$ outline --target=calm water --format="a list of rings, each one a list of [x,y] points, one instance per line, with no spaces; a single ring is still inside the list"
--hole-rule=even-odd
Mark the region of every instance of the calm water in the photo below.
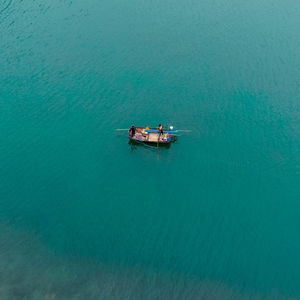
[[[58,0],[0,0],[0,282],[0,299],[9,299],[273,299],[300,299],[300,168],[300,33],[300,5],[298,1],[260,0],[249,1],[223,0],[184,1]],[[129,145],[125,132],[115,132],[114,128],[126,128],[133,124],[140,125],[170,124],[180,129],[191,129],[193,133],[184,133],[170,148],[160,149],[158,161],[155,148]]]

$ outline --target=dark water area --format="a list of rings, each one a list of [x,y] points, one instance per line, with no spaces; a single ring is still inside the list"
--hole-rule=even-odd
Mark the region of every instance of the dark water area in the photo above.
[[[300,103],[300,34],[300,5],[297,1],[257,0],[247,3],[235,1],[131,1],[109,0],[65,1],[61,0],[41,1],[0,0],[0,299],[277,299],[300,299],[300,203]],[[193,131],[181,134],[176,143],[167,148],[160,148],[158,160],[156,148],[129,144],[126,132],[116,132],[115,128],[127,128],[133,123],[138,126],[155,126],[159,123]]]

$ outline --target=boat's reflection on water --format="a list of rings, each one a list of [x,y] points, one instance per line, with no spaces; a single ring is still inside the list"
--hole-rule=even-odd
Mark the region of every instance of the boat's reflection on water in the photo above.
[[[169,143],[161,144],[163,143],[158,144],[154,143],[149,143],[141,142],[134,140],[130,140],[129,139],[128,144],[131,148],[131,151],[134,151],[140,148],[145,148],[150,150],[157,151],[158,146],[159,148],[159,149],[163,150],[164,149],[168,149],[172,146],[170,145],[174,142]]]

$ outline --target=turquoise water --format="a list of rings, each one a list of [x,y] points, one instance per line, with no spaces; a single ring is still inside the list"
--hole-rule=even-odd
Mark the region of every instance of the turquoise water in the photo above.
[[[188,1],[53,0],[41,1],[2,0],[0,6],[0,299],[254,299],[300,299],[300,191],[299,187],[300,145],[299,111],[300,75],[300,5],[297,1],[255,0],[248,3],[233,0],[227,1]],[[131,124],[157,126],[159,122],[180,129],[191,129],[192,133],[182,133],[177,142],[168,148],[161,148],[157,159],[156,148],[129,145],[126,132],[115,132],[114,128],[128,128]]]

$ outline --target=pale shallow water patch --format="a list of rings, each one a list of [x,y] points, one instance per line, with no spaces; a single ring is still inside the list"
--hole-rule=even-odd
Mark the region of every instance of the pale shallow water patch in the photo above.
[[[274,293],[267,295],[245,295],[221,282],[216,282],[191,278],[186,278],[182,276],[146,271],[138,267],[130,268],[102,265],[92,261],[74,260],[64,257],[58,257],[40,244],[37,238],[25,231],[16,231],[5,225],[0,225],[0,299],[43,299],[47,300],[62,299],[184,299],[247,300],[271,299],[276,300],[296,300],[296,299]]]

